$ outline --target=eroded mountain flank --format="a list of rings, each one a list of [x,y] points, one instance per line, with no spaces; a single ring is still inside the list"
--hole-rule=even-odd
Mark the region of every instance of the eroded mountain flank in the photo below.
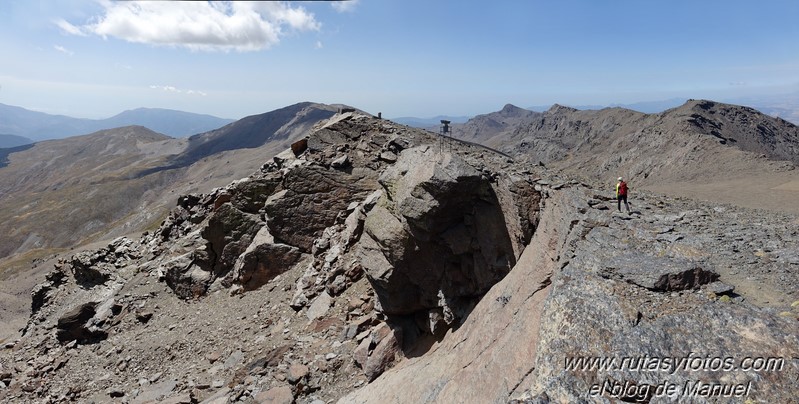
[[[0,355],[0,400],[28,402],[312,403],[453,402],[675,402],[688,397],[695,402],[717,402],[720,398],[704,391],[718,385],[746,391],[721,400],[780,402],[799,396],[799,339],[795,331],[799,315],[797,217],[638,192],[631,215],[618,213],[610,191],[476,145],[439,139],[433,134],[351,111],[330,117],[250,176],[203,194],[185,194],[159,228],[136,239],[119,237],[104,248],[66,256],[32,292],[32,313],[21,339],[7,343]],[[659,368],[646,371],[630,366],[576,366],[574,358],[699,358],[709,365],[699,369]],[[770,369],[744,369],[744,358],[772,358]],[[673,396],[656,392],[662,384],[678,386]],[[734,363],[734,368],[715,368],[715,357]]]

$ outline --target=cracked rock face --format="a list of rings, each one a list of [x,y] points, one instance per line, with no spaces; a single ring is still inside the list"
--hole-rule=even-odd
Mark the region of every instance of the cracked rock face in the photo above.
[[[363,236],[359,248],[360,259],[380,301],[382,311],[388,315],[407,316],[421,315],[433,331],[440,318],[450,326],[465,317],[479,297],[508,273],[517,260],[508,223],[513,222],[517,228],[527,225],[516,218],[506,218],[503,206],[490,179],[457,155],[439,152],[429,147],[405,150],[396,163],[379,177],[384,193],[366,217]]]
[[[717,397],[700,394],[713,386],[751,386],[747,397],[732,397],[732,402],[751,400],[782,401],[797,396],[799,385],[793,377],[798,369],[799,340],[795,332],[797,316],[789,304],[796,300],[796,274],[784,266],[783,240],[798,235],[783,224],[792,220],[779,215],[766,219],[758,212],[667,200],[661,197],[638,195],[639,212],[630,217],[609,214],[592,190],[570,185],[549,193],[538,229],[514,268],[483,297],[460,328],[449,331],[441,343],[421,357],[403,361],[373,383],[341,399],[339,403],[369,403],[379,400],[405,402],[509,402],[520,403],[578,402],[717,402]],[[777,300],[777,310],[748,303],[761,299],[756,292],[744,296],[736,294],[750,276],[765,284],[774,277],[789,280],[784,286],[768,291]],[[619,363],[626,358],[636,366],[622,369],[565,368],[566,361],[578,358],[615,358]],[[739,367],[745,358],[774,358],[778,372],[713,368],[726,359]],[[641,362],[665,367],[663,359],[697,362],[702,369],[641,370]],[[654,396],[658,385],[675,385],[679,395]],[[630,395],[612,394],[613,384],[635,386]],[[734,247],[748,241],[777,253],[770,257],[755,248]],[[766,225],[745,230],[735,225],[741,219]],[[608,383],[605,391],[589,397],[592,388]],[[731,228],[726,234],[708,233],[708,229]],[[659,237],[665,233],[680,237]],[[412,392],[402,386],[414,386]]]
[[[298,247],[304,252],[311,252],[314,239],[320,236],[321,231],[333,224],[340,213],[345,210],[352,201],[362,199],[374,189],[374,182],[368,177],[363,177],[318,166],[308,166],[292,170],[285,176],[283,189],[277,194],[272,195],[266,203],[265,210],[269,218],[268,224],[270,231],[277,240]]]

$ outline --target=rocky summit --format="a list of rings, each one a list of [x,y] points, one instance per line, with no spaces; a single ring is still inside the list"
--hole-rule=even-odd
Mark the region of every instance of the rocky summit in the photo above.
[[[740,402],[789,402],[799,396],[799,250],[799,221],[795,215],[668,197],[640,190],[633,193],[631,213],[619,213],[608,187],[570,177],[474,144],[449,139],[355,112],[344,112],[318,123],[305,137],[265,163],[252,175],[207,193],[183,195],[160,227],[137,238],[117,238],[102,248],[66,255],[32,292],[32,314],[19,340],[5,343],[0,355],[0,401],[44,403],[72,402],[179,403],[357,403]]]

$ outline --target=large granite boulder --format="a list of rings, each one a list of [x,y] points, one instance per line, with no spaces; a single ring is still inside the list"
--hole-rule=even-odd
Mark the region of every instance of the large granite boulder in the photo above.
[[[423,356],[402,361],[371,384],[341,399],[340,403],[399,402],[503,402],[528,403],[699,402],[788,402],[799,394],[797,379],[799,348],[795,315],[753,305],[735,294],[718,297],[713,286],[720,265],[701,249],[702,244],[686,233],[685,244],[675,244],[676,237],[659,237],[666,232],[673,233],[662,218],[624,220],[585,203],[593,197],[578,186],[551,193],[532,241],[510,273],[484,296],[461,326],[452,330]]]
[[[570,231],[569,221],[561,219],[570,213],[571,205],[550,198],[537,224],[537,230],[510,273],[487,292],[459,327],[449,330],[441,341],[421,356],[413,352],[370,384],[342,398],[340,404],[383,402],[410,403],[504,403],[518,390],[524,390],[536,357],[540,323],[539,316],[550,289],[550,279],[560,266],[553,249],[564,244]]]
[[[389,316],[415,316],[426,324],[422,329],[432,333],[443,322],[450,325],[466,316],[478,299],[509,272],[517,258],[501,204],[489,178],[455,154],[441,153],[429,146],[403,150],[396,163],[379,177],[385,193],[367,216],[364,225],[364,233],[358,246],[361,262],[378,297],[381,310]]]

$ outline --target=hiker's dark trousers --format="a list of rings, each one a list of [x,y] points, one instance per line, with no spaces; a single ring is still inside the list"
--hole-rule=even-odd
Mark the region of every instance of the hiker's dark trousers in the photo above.
[[[631,212],[627,201],[627,196],[626,194],[624,195],[618,195],[617,198],[618,203],[617,206],[619,212],[621,212],[621,202],[623,201],[627,212]]]

